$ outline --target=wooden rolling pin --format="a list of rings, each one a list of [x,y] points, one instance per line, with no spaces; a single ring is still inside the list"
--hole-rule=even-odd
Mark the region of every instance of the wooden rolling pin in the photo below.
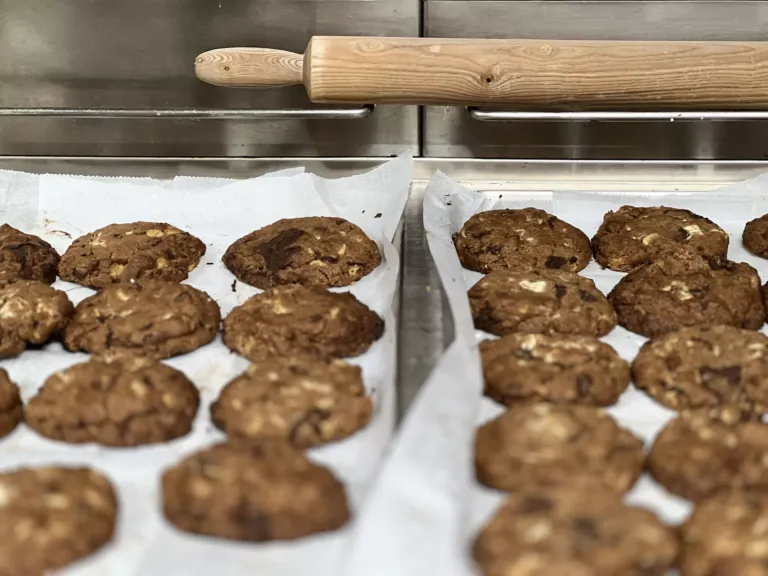
[[[221,86],[240,87],[270,87],[304,84],[311,101],[318,103],[480,105],[519,109],[554,109],[565,110],[592,109],[696,109],[707,110],[768,109],[768,42],[681,42],[521,40],[348,37],[313,36],[304,55],[264,48],[229,48],[207,51],[196,58],[196,75],[203,81]]]

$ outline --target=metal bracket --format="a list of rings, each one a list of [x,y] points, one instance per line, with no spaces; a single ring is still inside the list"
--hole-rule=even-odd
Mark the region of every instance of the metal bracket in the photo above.
[[[555,112],[501,111],[489,110],[473,107],[467,107],[468,115],[474,120],[486,122],[545,121],[617,122],[680,121],[728,121],[751,120],[768,120],[768,111],[725,111],[719,112],[707,111],[703,112],[691,111],[660,111],[636,112],[614,111]]]

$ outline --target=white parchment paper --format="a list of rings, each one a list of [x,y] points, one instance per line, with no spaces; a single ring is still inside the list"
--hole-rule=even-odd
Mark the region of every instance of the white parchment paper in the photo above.
[[[582,229],[590,238],[597,230],[605,213],[626,204],[642,206],[662,205],[689,209],[715,221],[730,234],[729,259],[750,263],[768,281],[768,261],[750,255],[741,245],[741,234],[747,221],[768,212],[768,178],[764,176],[719,191],[693,194],[597,194],[574,191],[517,193],[475,192],[460,186],[438,171],[427,188],[424,203],[424,223],[431,252],[437,266],[454,318],[456,337],[423,388],[406,421],[366,503],[366,517],[395,526],[373,571],[366,572],[374,575],[437,573],[455,575],[479,574],[471,560],[471,541],[503,500],[503,494],[480,487],[474,478],[473,445],[476,427],[503,412],[503,407],[482,396],[482,376],[476,342],[493,336],[474,330],[466,292],[482,275],[462,268],[451,240],[471,215],[489,209],[540,207]],[[648,446],[673,413],[631,386],[616,405],[608,410],[619,422],[645,440]],[[684,520],[690,512],[690,503],[669,494],[645,475],[628,495],[627,502],[647,507],[673,525]],[[631,362],[645,339],[618,327],[603,339],[623,357]],[[581,273],[593,279],[606,295],[623,274],[602,269],[594,261]],[[363,539],[357,569],[361,569],[374,544]],[[393,551],[400,549],[411,552],[397,557]],[[369,527],[369,536],[376,536],[376,528]]]
[[[386,320],[385,334],[366,354],[349,361],[362,366],[365,384],[374,398],[375,410],[370,425],[349,439],[310,451],[311,458],[332,468],[345,483],[352,508],[356,512],[363,501],[394,427],[396,354],[396,326],[392,306],[398,284],[399,257],[392,240],[406,202],[412,176],[412,157],[402,156],[364,175],[337,180],[325,180],[296,170],[248,180],[181,178],[164,182],[148,179],[92,178],[0,172],[0,220],[45,238],[61,252],[78,236],[111,223],[141,220],[169,222],[204,240],[208,250],[186,282],[209,293],[219,304],[223,316],[258,290],[238,282],[221,262],[222,253],[236,239],[279,218],[338,214],[362,227],[381,247],[384,263],[349,290]],[[61,572],[69,576],[165,575],[337,575],[354,523],[342,531],[288,543],[246,544],[182,534],[165,522],[160,511],[159,475],[182,456],[225,438],[210,422],[209,407],[225,384],[245,369],[249,362],[226,349],[219,336],[212,344],[166,362],[186,374],[200,389],[202,404],[190,435],[163,445],[117,450],[93,445],[74,446],[44,439],[22,425],[0,444],[0,469],[7,470],[20,466],[53,464],[90,465],[106,473],[119,490],[120,510],[116,540],[101,551]],[[71,354],[55,342],[40,350],[28,350],[18,358],[0,362],[20,387],[25,401],[29,400],[52,372],[87,359],[86,354]],[[54,286],[66,291],[74,304],[94,292],[59,280]]]

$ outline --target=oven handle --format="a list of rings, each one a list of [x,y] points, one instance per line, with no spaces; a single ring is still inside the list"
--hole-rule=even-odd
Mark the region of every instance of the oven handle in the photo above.
[[[351,108],[286,109],[208,109],[186,108],[147,109],[115,108],[0,108],[0,117],[51,117],[74,118],[123,119],[152,119],[159,118],[205,120],[209,119],[230,120],[279,120],[283,119],[328,120],[348,120],[363,119],[371,116],[374,110],[373,104],[361,107]]]
[[[474,120],[486,122],[546,121],[624,122],[661,121],[673,122],[678,121],[726,121],[749,120],[768,120],[768,111],[704,111],[700,112],[692,111],[650,111],[644,112],[606,111],[564,111],[560,112],[514,111],[491,110],[475,107],[467,107],[468,115]]]

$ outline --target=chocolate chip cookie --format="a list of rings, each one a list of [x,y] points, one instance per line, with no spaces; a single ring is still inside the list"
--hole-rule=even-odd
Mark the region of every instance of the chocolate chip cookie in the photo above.
[[[485,576],[665,576],[677,558],[679,543],[674,529],[663,525],[653,513],[642,508],[624,505],[618,494],[569,489],[554,490],[527,489],[511,495],[481,531],[474,542],[473,555]]]
[[[636,386],[667,407],[678,410],[733,405],[742,410],[763,414],[768,412],[768,337],[758,332],[727,326],[704,326],[686,328],[655,338],[644,344],[632,365],[633,378]]]
[[[211,416],[214,423],[231,437],[285,439],[300,448],[307,448],[346,438],[368,424],[374,405],[364,389],[361,369],[340,360],[326,360],[303,357],[278,358],[253,364],[241,375],[227,385],[211,408]]]
[[[4,223],[0,228],[0,289],[20,280],[35,280],[51,285],[56,279],[59,256],[52,246],[38,237],[24,233]]]
[[[747,223],[743,232],[742,238],[744,246],[751,252],[756,255],[764,258],[768,258],[768,213]]]
[[[0,474],[0,568],[0,576],[20,576],[48,574],[91,554],[109,542],[113,538],[118,505],[114,489],[104,476],[88,468],[45,467],[20,469]]]
[[[260,362],[276,356],[304,355],[323,358],[357,356],[364,353],[383,334],[384,322],[379,316],[349,293],[333,293],[323,288],[288,285],[269,289],[248,299],[245,303],[233,309],[223,322],[224,343],[232,350],[244,356],[253,362]]]
[[[727,413],[720,417],[714,417],[707,411],[690,411],[682,413],[668,424],[657,437],[648,458],[649,470],[656,480],[671,492],[697,502],[720,490],[731,489],[756,489],[765,490],[768,486],[768,424],[756,421],[733,418]]]
[[[24,415],[22,403],[18,387],[11,381],[7,372],[5,369],[0,368],[0,437],[4,437],[14,430],[17,425],[22,420]]]
[[[615,404],[630,382],[629,365],[608,345],[592,337],[531,334],[511,334],[500,339],[484,341],[480,345],[485,384],[485,394],[499,403],[510,405],[530,401],[541,401],[559,404],[581,404],[604,406]]]
[[[696,254],[689,252],[679,252],[638,268],[626,275],[614,288],[608,298],[618,314],[619,324],[631,331],[649,337],[655,337],[688,326],[700,326],[727,325],[754,330],[760,329],[765,320],[765,311],[760,288],[760,280],[756,270],[747,264],[728,261],[708,261]]]
[[[179,282],[187,278],[190,271],[196,267],[206,250],[205,244],[194,236],[166,223],[146,222],[135,222],[122,224],[113,224],[77,238],[64,253],[59,264],[59,273],[62,279],[100,290],[112,284],[147,278],[175,282]]]
[[[581,481],[590,482],[592,487],[599,490],[606,489],[622,493],[628,491],[639,477],[643,467],[643,442],[628,431],[619,427],[613,419],[598,408],[578,405],[525,404],[510,407],[504,414],[479,428],[476,436],[475,459],[478,481],[490,487],[511,492],[534,486],[557,486]]]
[[[14,283],[0,290],[0,358],[20,355],[30,345],[42,345],[58,335],[63,330],[73,313],[73,306],[64,292],[57,290],[42,282],[22,280]]]
[[[80,302],[64,334],[64,346],[71,351],[81,350],[95,354],[134,354],[156,359],[167,358],[192,351],[212,341],[217,334],[220,321],[220,312],[217,304],[207,294],[188,285],[158,280],[145,279],[131,283],[114,284]]]
[[[591,249],[588,237],[575,227],[542,210],[531,208],[514,210],[492,210],[473,215],[453,239],[460,261],[465,268],[483,273],[501,269],[510,269],[518,271],[548,269],[576,272],[586,267],[591,258]]]
[[[197,390],[184,374],[166,365],[144,358],[96,359],[75,365],[55,373],[48,378],[36,396],[27,404],[25,418],[27,424],[43,436],[68,443],[82,443],[93,442],[107,446],[124,447],[164,442],[186,435],[190,430],[199,405],[199,395]]]
[[[242,282],[263,289],[285,284],[301,284],[307,286],[339,287],[353,284],[374,270],[381,262],[380,252],[376,244],[357,226],[340,217],[306,217],[280,220],[243,237],[229,247],[223,257],[224,264]]]
[[[699,503],[691,516],[681,529],[683,545],[681,564],[681,576],[710,576],[714,575],[735,576],[768,576],[768,494],[758,491],[725,491]]]
[[[250,442],[232,442],[219,444],[190,455],[164,473],[162,479],[163,509],[166,518],[179,529],[188,532],[245,541],[291,540],[317,533],[336,530],[345,525],[350,517],[344,486],[327,468],[312,463],[297,449],[282,441],[255,440]]]
[[[665,207],[644,207],[622,206],[617,212],[608,212],[592,241],[595,258],[602,266],[616,271],[627,272],[641,265],[652,262],[683,249],[689,250],[707,259],[714,257],[721,260],[726,258],[729,242],[728,234],[713,222],[688,210]]]
[[[469,290],[468,295],[476,328],[501,336],[512,333],[532,333],[604,336],[616,326],[616,314],[606,298],[595,286],[592,280],[570,272],[554,270],[519,272],[497,270],[484,277]]]

